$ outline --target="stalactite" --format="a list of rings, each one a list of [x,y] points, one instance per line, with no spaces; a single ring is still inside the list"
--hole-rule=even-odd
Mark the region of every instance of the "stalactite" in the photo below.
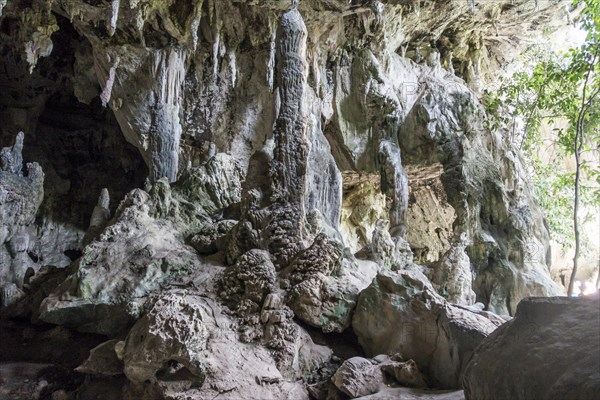
[[[382,22],[383,17],[383,13],[385,8],[384,4],[379,1],[375,1],[371,6],[376,18],[376,20],[378,24]]]
[[[157,52],[152,69],[153,76],[157,77],[157,98],[153,107],[153,119],[149,130],[151,161],[151,173],[152,181],[155,182],[162,178],[166,177],[169,182],[174,182],[177,178],[179,158],[179,148],[182,130],[179,118],[182,99],[182,88],[185,75],[185,60],[188,54],[182,49],[170,49]]]
[[[408,207],[408,180],[402,165],[400,151],[397,145],[385,140],[380,143],[378,156],[381,170],[381,189],[391,200],[391,205],[389,213],[390,227],[390,233],[394,236],[399,236],[405,238],[407,232],[406,223],[406,211]]]
[[[118,18],[119,16],[120,0],[112,0],[111,14],[109,30],[109,36],[113,36],[116,31]]]
[[[3,9],[7,4],[8,0],[0,0],[0,16],[2,16]]]
[[[231,75],[231,80],[232,86],[235,86],[237,77],[237,62],[235,53],[233,50],[228,53],[230,71]]]
[[[276,45],[276,27],[273,27],[271,32],[270,49],[269,57],[267,65],[267,81],[270,91],[273,92],[274,86],[274,73],[275,67]]]
[[[219,72],[219,55],[221,44],[221,26],[222,22],[219,15],[218,3],[209,0],[209,14],[211,17],[211,23],[213,32],[213,36],[214,40],[212,49],[213,71],[213,79],[217,79]]]
[[[190,23],[190,27],[192,43],[192,51],[196,51],[199,39],[198,35],[198,31],[200,26],[202,14],[202,9],[204,1],[200,0],[195,5],[192,19]]]
[[[116,76],[116,70],[120,62],[119,56],[116,56],[114,61],[109,71],[109,74],[102,91],[100,97],[103,107],[106,107],[111,99],[113,86]]]

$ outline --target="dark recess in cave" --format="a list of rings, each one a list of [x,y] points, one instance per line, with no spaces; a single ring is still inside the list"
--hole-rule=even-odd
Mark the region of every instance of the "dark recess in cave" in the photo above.
[[[18,130],[25,131],[24,162],[37,161],[43,168],[45,175],[45,198],[42,209],[57,222],[72,224],[86,230],[92,212],[102,188],[107,187],[112,198],[111,209],[115,209],[119,202],[129,190],[141,186],[148,173],[147,168],[136,148],[126,142],[111,110],[102,107],[97,96],[89,105],[79,102],[74,93],[73,71],[76,51],[91,55],[91,48],[81,50],[81,46],[90,46],[65,18],[56,15],[60,28],[53,36],[54,47],[51,55],[40,60],[34,72],[30,75],[26,61],[5,32],[14,31],[16,21],[4,21],[1,35],[3,56],[0,63],[0,147],[11,145]]]

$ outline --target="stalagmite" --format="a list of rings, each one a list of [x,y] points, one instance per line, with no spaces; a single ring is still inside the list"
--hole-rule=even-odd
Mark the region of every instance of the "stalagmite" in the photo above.
[[[294,8],[282,16],[277,33],[277,81],[281,102],[279,114],[275,124],[274,134],[275,146],[273,160],[270,167],[273,190],[274,213],[268,228],[270,239],[269,249],[275,258],[279,267],[286,266],[302,248],[302,224],[304,217],[304,195],[306,188],[305,178],[308,154],[305,117],[302,103],[307,77],[308,67],[306,59],[306,46],[307,32],[300,12]]]
[[[8,172],[17,175],[22,176],[23,158],[22,154],[23,148],[24,134],[23,132],[19,132],[16,137],[14,145],[11,147],[2,148],[0,151],[0,170]]]

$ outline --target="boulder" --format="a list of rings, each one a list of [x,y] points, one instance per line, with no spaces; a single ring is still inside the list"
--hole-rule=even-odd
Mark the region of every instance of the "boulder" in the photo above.
[[[428,387],[425,378],[413,360],[404,361],[397,355],[390,357],[386,355],[379,355],[371,359],[356,356],[344,361],[331,378],[331,382],[336,389],[351,398],[361,398],[383,392],[385,394],[387,388],[400,386],[424,389]],[[328,391],[328,398],[335,396],[336,390],[331,388]]]
[[[367,355],[399,353],[404,359],[412,359],[429,378],[432,385],[444,388],[459,388],[463,372],[476,346],[501,323],[502,319],[492,319],[463,307],[458,307],[449,303],[437,293],[424,275],[413,265],[410,269],[382,272],[378,274],[371,285],[361,293],[353,318],[352,325],[360,343]]]
[[[336,387],[351,398],[356,398],[369,395],[378,392],[383,384],[383,375],[380,366],[370,360],[360,357],[353,357],[344,362],[332,377],[332,381]]]
[[[122,349],[124,342],[114,339],[103,343],[92,349],[88,358],[83,364],[76,368],[76,371],[85,374],[99,376],[115,376],[123,374],[123,369],[122,354],[119,353],[119,349]]]
[[[404,387],[409,387],[425,389],[427,386],[426,380],[416,364],[412,359],[405,362],[401,361],[390,361],[381,365],[381,368],[383,372],[391,377],[399,384]]]
[[[569,298],[565,297],[543,298],[528,298],[519,303],[515,318],[507,323],[483,340],[476,350],[465,372],[463,382],[466,398],[491,400],[510,399],[516,400],[525,399],[554,400],[564,399],[583,400],[600,398],[600,298],[596,295],[592,297]]]

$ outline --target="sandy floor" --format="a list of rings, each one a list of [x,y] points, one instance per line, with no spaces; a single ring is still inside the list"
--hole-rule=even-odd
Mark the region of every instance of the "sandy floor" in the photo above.
[[[462,390],[456,391],[445,391],[423,390],[404,388],[387,388],[373,395],[359,398],[365,400],[465,400],[464,393]]]

